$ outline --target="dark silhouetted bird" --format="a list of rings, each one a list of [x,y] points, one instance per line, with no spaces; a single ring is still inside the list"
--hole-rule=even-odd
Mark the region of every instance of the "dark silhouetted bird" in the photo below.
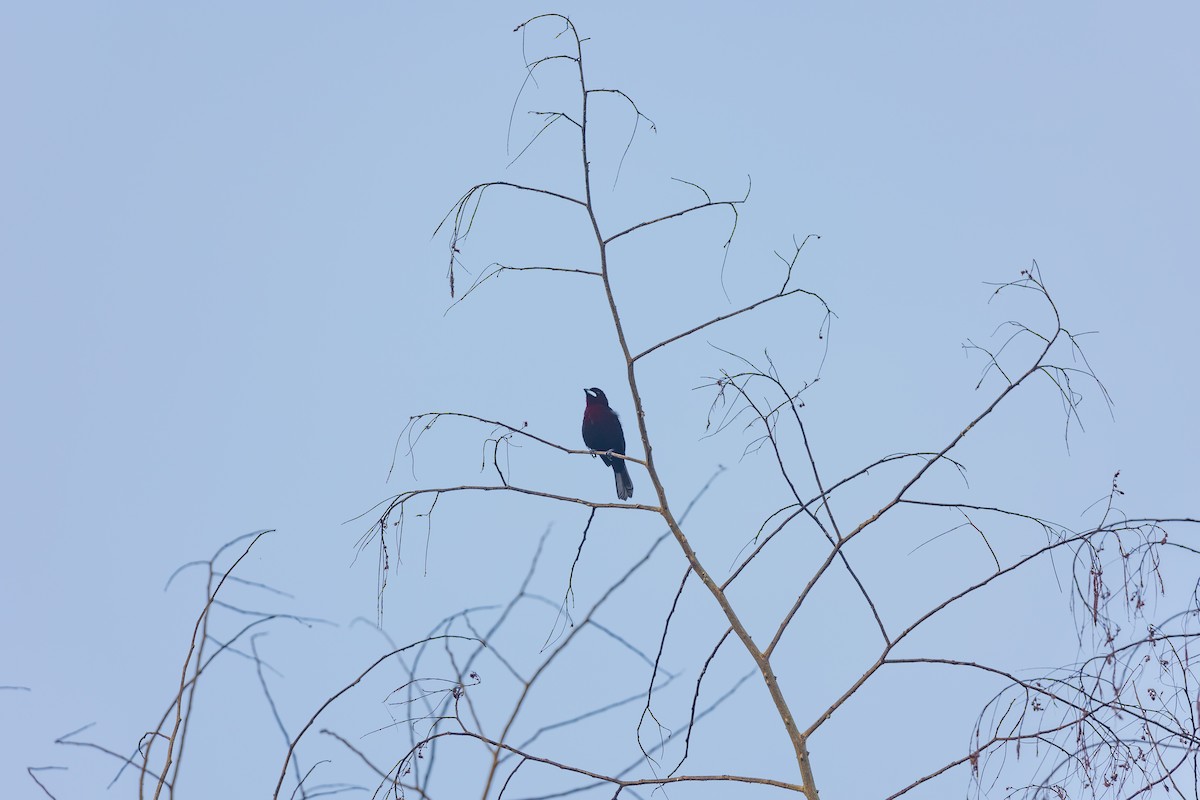
[[[628,500],[633,494],[633,485],[625,461],[605,454],[610,453],[625,454],[625,441],[622,427],[618,416],[611,408],[603,391],[598,388],[585,389],[586,403],[582,425],[582,434],[585,445],[593,451],[598,451],[604,464],[611,467],[614,471],[617,497],[622,500]]]

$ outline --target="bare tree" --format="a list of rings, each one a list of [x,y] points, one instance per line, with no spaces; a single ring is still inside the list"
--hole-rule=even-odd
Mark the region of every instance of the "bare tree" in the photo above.
[[[1068,427],[1078,419],[1082,391],[1092,391],[1107,402],[1107,392],[1089,365],[1078,340],[1065,323],[1036,263],[1015,280],[994,286],[996,297],[1022,291],[1041,300],[1043,323],[1009,322],[1001,346],[967,345],[986,359],[979,386],[991,386],[991,398],[950,437],[924,451],[885,455],[844,477],[825,473],[809,440],[801,396],[811,384],[786,382],[768,354],[757,361],[728,352],[736,367],[721,370],[705,385],[715,393],[710,421],[718,432],[736,422],[754,435],[750,447],[769,451],[790,495],[784,505],[764,511],[745,555],[724,578],[700,557],[675,510],[656,460],[638,371],[644,360],[709,327],[776,302],[814,302],[822,333],[832,313],[823,297],[794,285],[794,268],[808,239],[794,241],[776,292],[654,342],[634,342],[613,285],[633,279],[610,254],[614,243],[685,216],[733,212],[728,245],[747,197],[717,200],[695,183],[704,201],[616,230],[606,230],[597,213],[589,127],[601,96],[614,94],[629,105],[637,123],[650,121],[623,90],[590,85],[582,39],[568,18],[553,14],[533,18],[517,28],[522,35],[551,33],[565,48],[527,59],[527,85],[549,69],[569,72],[577,86],[572,104],[535,113],[545,121],[518,158],[551,128],[569,127],[579,143],[578,190],[575,194],[505,181],[482,182],[466,190],[447,217],[450,293],[456,297],[456,274],[466,269],[463,252],[486,192],[537,196],[578,208],[589,219],[596,256],[595,268],[491,264],[469,285],[464,297],[504,272],[547,272],[546,279],[580,275],[597,282],[611,313],[613,341],[624,359],[641,457],[624,457],[645,470],[654,498],[624,505],[556,494],[510,481],[497,455],[501,444],[520,439],[556,451],[563,457],[587,454],[520,425],[447,410],[418,415],[411,420],[410,447],[437,421],[452,419],[483,425],[487,430],[495,482],[408,490],[387,502],[373,529],[387,583],[387,534],[417,502],[430,510],[446,496],[499,490],[589,507],[588,526],[597,513],[635,512],[660,517],[686,566],[676,604],[688,580],[697,580],[720,609],[726,625],[704,667],[726,643],[736,642],[770,699],[795,758],[791,774],[768,778],[678,774],[683,763],[649,782],[739,781],[765,783],[816,798],[820,785],[809,747],[830,720],[883,670],[916,668],[983,672],[1009,683],[980,713],[969,747],[941,765],[896,787],[897,797],[961,764],[968,764],[978,793],[990,792],[1001,756],[1035,746],[1043,753],[1025,786],[1010,793],[1031,796],[1132,796],[1161,784],[1184,796],[1196,796],[1196,697],[1191,623],[1197,612],[1194,595],[1187,608],[1158,623],[1144,617],[1148,595],[1162,591],[1160,561],[1167,552],[1184,556],[1197,551],[1169,539],[1167,525],[1194,523],[1194,519],[1128,518],[1118,512],[1116,478],[1099,520],[1076,531],[1011,507],[990,507],[916,496],[936,470],[965,469],[951,453],[1019,389],[1036,381],[1048,382],[1061,400]],[[1014,575],[1046,561],[1069,565],[1069,593],[1080,623],[1082,660],[1077,665],[1027,679],[987,663],[906,654],[908,641],[954,606],[985,592],[1001,604]],[[901,509],[959,521],[958,528],[978,535],[994,566],[909,619],[889,615],[850,561],[871,559],[870,545],[854,546]],[[804,636],[794,625],[815,591],[837,571],[849,576],[876,631],[876,656],[815,714],[798,719],[796,698],[808,692],[802,681],[782,688],[777,648],[786,636]],[[805,524],[818,532],[826,548],[809,563],[797,563],[800,587],[772,625],[750,619],[731,595],[731,586],[751,573],[760,558]],[[497,739],[489,738],[455,711],[451,731],[435,731],[417,743],[414,752],[444,736],[475,737],[497,758],[507,752],[612,785],[618,794],[639,784],[539,758],[508,743],[509,726]],[[855,514],[837,501],[848,488],[886,469],[892,483],[869,513]],[[787,428],[801,436],[799,454],[782,439]],[[999,530],[999,522],[1026,526],[1025,535]],[[643,714],[652,716],[653,678]],[[698,670],[696,696],[706,670]],[[644,748],[647,765],[657,763]]]
[[[448,239],[448,280],[453,304],[477,293],[506,272],[537,280],[586,280],[607,304],[631,399],[630,453],[624,457],[645,489],[635,503],[597,500],[516,481],[507,458],[522,444],[544,465],[596,455],[559,434],[450,408],[413,415],[403,444],[411,456],[435,426],[460,425],[479,432],[487,477],[479,482],[406,489],[367,513],[372,522],[358,546],[378,553],[378,634],[384,637],[384,602],[407,520],[419,517],[429,536],[436,507],[475,495],[512,494],[584,513],[569,568],[545,570],[542,537],[507,602],[469,609],[429,625],[425,638],[387,650],[302,714],[282,713],[270,702],[287,753],[274,767],[274,797],[313,797],[362,789],[374,797],[461,797],[468,782],[482,798],[645,797],[655,790],[794,796],[816,800],[827,774],[813,747],[853,749],[858,743],[829,741],[831,724],[889,675],[923,669],[939,680],[985,677],[991,687],[961,711],[962,746],[953,753],[930,749],[908,774],[886,775],[894,799],[934,781],[968,780],[973,795],[1038,798],[1141,796],[1159,788],[1181,798],[1200,796],[1195,589],[1172,612],[1159,616],[1164,564],[1199,554],[1186,540],[1197,519],[1125,516],[1116,476],[1089,523],[1075,530],[1013,503],[1004,506],[962,502],[948,479],[966,473],[963,441],[981,426],[1003,424],[997,411],[1017,393],[1039,382],[1059,399],[1068,429],[1077,422],[1084,393],[1109,401],[1036,263],[991,290],[998,304],[1017,294],[1038,301],[1037,322],[1006,322],[996,345],[968,343],[968,351],[982,358],[981,407],[923,450],[880,455],[842,475],[833,473],[810,438],[804,396],[818,378],[792,381],[765,349],[753,358],[721,350],[724,363],[701,386],[712,396],[707,435],[745,432],[746,450],[764,456],[783,493],[777,505],[739,507],[745,545],[733,564],[714,564],[694,543],[706,534],[704,514],[690,515],[722,472],[679,502],[658,463],[639,369],[690,337],[777,303],[799,304],[823,339],[834,313],[824,297],[798,285],[797,266],[810,237],[792,239],[773,292],[653,341],[637,341],[614,286],[635,280],[612,247],[687,216],[727,215],[731,243],[746,196],[718,200],[697,184],[698,202],[611,231],[597,212],[592,134],[599,99],[616,100],[632,111],[634,129],[653,124],[624,90],[591,85],[583,39],[566,16],[547,13],[516,27],[527,47],[558,47],[527,58],[524,91],[552,70],[569,76],[574,94],[549,110],[533,109],[541,125],[516,157],[532,153],[548,133],[568,135],[578,147],[573,193],[508,181],[481,182],[465,190],[437,230]],[[1076,622],[1077,663],[1036,670],[930,652],[927,631],[978,600],[1003,610],[1021,590],[1016,577],[1048,570],[1058,577]],[[279,619],[314,620],[262,612],[230,637],[212,638],[208,623],[236,566],[218,569],[219,554],[206,563],[210,577],[176,695],[157,726],[129,757],[104,749],[138,771],[140,796],[174,796],[197,686],[211,660],[244,639],[264,694],[273,697],[252,629]],[[565,205],[587,218],[594,255],[592,265],[489,264],[462,290],[460,275],[473,269],[465,247],[487,193]],[[987,557],[934,585],[940,596],[914,613],[892,602],[894,591],[875,582],[885,526],[900,516],[911,529],[969,537]],[[588,538],[597,518],[631,514],[653,520],[663,532],[625,562],[581,607],[575,601],[577,570],[587,568]],[[757,692],[774,720],[753,719],[753,738],[785,742],[790,761],[772,764],[768,772],[711,769],[692,752],[703,738],[709,751],[733,747],[748,731],[702,724],[709,715]],[[866,659],[823,684],[807,678],[797,651],[817,646],[805,622],[827,585],[848,586],[843,629]],[[372,680],[385,686],[390,738],[324,721]],[[649,617],[658,631],[650,647],[625,632],[644,621],[606,614],[623,597],[648,583],[667,598]],[[672,626],[692,606],[716,607],[718,624],[683,636]],[[883,736],[902,741],[911,723],[883,709],[873,720]],[[742,588],[766,581],[776,602],[763,603]],[[615,719],[629,741],[616,741],[595,725]],[[560,595],[534,588],[546,573]],[[317,784],[318,777],[336,769],[339,780]],[[638,686],[630,689],[628,664],[636,668]],[[714,680],[720,662],[735,666]],[[787,563],[786,579],[769,569]]]

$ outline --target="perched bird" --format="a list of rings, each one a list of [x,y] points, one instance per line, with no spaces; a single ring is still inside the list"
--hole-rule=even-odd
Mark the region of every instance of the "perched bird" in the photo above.
[[[624,460],[605,454],[610,453],[625,454],[625,441],[622,427],[618,416],[611,408],[603,391],[594,387],[585,390],[586,402],[582,425],[582,434],[585,445],[593,451],[598,451],[602,460],[606,466],[611,466],[614,472],[617,496],[621,500],[628,500],[633,494],[633,484]]]

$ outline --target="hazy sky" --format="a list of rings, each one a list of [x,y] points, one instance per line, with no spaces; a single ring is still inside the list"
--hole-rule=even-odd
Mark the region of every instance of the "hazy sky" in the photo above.
[[[543,11],[570,13],[584,36],[592,86],[625,89],[657,128],[642,123],[613,185],[634,118],[619,100],[596,101],[594,162],[601,224],[609,231],[697,202],[691,180],[721,199],[750,195],[723,266],[729,215],[723,210],[612,245],[613,272],[631,336],[643,346],[777,289],[791,237],[814,233],[793,279],[824,297],[838,316],[822,340],[820,305],[797,297],[642,362],[649,425],[678,507],[725,464],[694,535],[703,555],[723,571],[781,494],[769,457],[747,455],[741,427],[701,440],[712,393],[693,389],[734,362],[709,344],[757,358],[765,346],[795,384],[821,376],[805,398],[813,443],[829,475],[841,475],[892,451],[937,449],[996,392],[996,375],[975,391],[984,362],[960,345],[988,342],[1004,320],[1048,321],[1036,304],[989,299],[988,281],[1013,280],[1036,259],[1071,331],[1086,332],[1087,356],[1114,400],[1113,416],[1090,387],[1066,449],[1062,409],[1049,383],[1032,384],[964,446],[971,488],[943,480],[937,490],[975,503],[1003,502],[1073,525],[1119,471],[1129,514],[1195,515],[1199,465],[1195,237],[1200,216],[1200,14],[1193,5],[1092,3],[669,4],[77,3],[0,4],[0,375],[0,475],[5,551],[0,567],[0,684],[29,688],[0,692],[0,794],[35,797],[26,765],[69,765],[70,772],[42,773],[59,798],[97,796],[118,765],[99,753],[53,745],[54,737],[95,721],[91,739],[128,752],[172,697],[203,587],[199,570],[162,592],[171,571],[249,530],[277,528],[246,563],[247,575],[295,596],[244,595],[246,604],[321,618],[337,625],[282,627],[263,640],[290,729],[387,647],[352,619],[375,616],[375,553],[353,562],[363,523],[341,524],[402,487],[492,481],[479,467],[488,430],[445,424],[385,483],[396,440],[412,413],[453,409],[511,422],[576,447],[583,386],[603,386],[631,429],[631,405],[603,296],[582,277],[507,275],[447,312],[446,236],[429,236],[462,191],[481,180],[515,180],[578,195],[579,153],[562,125],[507,168],[541,123],[524,112],[561,108],[571,84],[550,76],[513,106],[524,75],[518,22]],[[443,497],[427,543],[418,520],[393,573],[385,625],[398,642],[412,641],[458,607],[507,601],[544,529],[551,527],[541,590],[560,597],[586,514],[525,499]],[[969,696],[967,714],[952,716],[934,678],[873,693],[812,743],[827,796],[878,796],[963,753],[976,709],[996,687]],[[284,755],[249,661],[233,655],[214,679],[204,730],[238,749],[205,769],[198,738],[190,775],[200,796],[264,796]],[[1076,654],[1066,602],[1053,585],[1016,586],[1010,605],[957,616],[926,643],[941,656],[990,646],[1022,667],[1056,666]],[[476,271],[491,262],[594,267],[586,226],[545,200],[489,194],[461,258]],[[927,573],[958,585],[988,565],[976,544],[915,546],[955,524],[897,522],[891,539],[857,555],[902,616],[924,606]],[[861,661],[862,611],[833,590],[785,653],[780,677],[816,709]],[[601,514],[575,581],[582,599],[645,547],[659,527],[631,514]],[[527,485],[607,499],[612,480],[595,461],[524,448],[510,454],[514,478]],[[652,580],[606,622],[651,650],[684,562],[665,550]],[[762,771],[793,779],[777,725],[750,687],[717,726],[738,730]],[[741,597],[777,612],[794,592],[791,552]],[[696,592],[680,625],[706,647],[724,629],[707,598]],[[376,696],[339,721],[348,736],[381,727]],[[1164,611],[1182,605],[1195,582],[1194,564],[1176,575]],[[543,27],[527,38],[528,54],[551,52],[554,29]],[[959,773],[922,796],[957,796],[967,779]],[[693,680],[697,663],[682,654],[670,666]],[[725,686],[748,668],[729,652]],[[529,622],[531,639],[542,640],[552,617]],[[612,737],[631,737],[628,720],[615,721]],[[128,775],[111,792],[130,795]]]

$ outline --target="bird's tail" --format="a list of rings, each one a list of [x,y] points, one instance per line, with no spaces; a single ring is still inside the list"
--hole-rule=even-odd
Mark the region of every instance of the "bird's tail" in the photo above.
[[[623,459],[614,459],[613,468],[617,495],[620,500],[627,500],[631,498],[633,493],[633,484]]]

